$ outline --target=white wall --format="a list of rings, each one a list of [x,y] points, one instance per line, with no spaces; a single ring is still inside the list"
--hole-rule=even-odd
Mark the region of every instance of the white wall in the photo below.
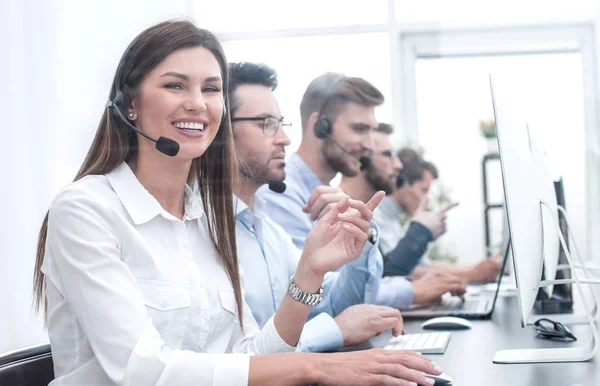
[[[47,341],[42,319],[31,312],[32,275],[35,258],[37,232],[50,202],[59,190],[72,180],[88,149],[101,116],[118,61],[124,49],[139,32],[157,22],[171,18],[190,17],[191,0],[127,0],[82,1],[70,0],[7,0],[0,4],[0,45],[2,52],[0,67],[2,91],[0,98],[2,146],[3,150],[0,154],[0,175],[2,179],[0,196],[0,352]]]

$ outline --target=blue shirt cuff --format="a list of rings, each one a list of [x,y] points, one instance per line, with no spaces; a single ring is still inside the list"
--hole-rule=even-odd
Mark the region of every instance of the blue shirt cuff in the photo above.
[[[333,318],[329,315],[325,313],[320,313],[305,324],[296,351],[309,352],[319,352],[339,350],[343,346],[343,336],[339,327]]]
[[[387,306],[398,309],[406,309],[413,303],[414,293],[412,283],[403,277],[397,276],[387,276],[382,278],[376,300],[374,304]]]

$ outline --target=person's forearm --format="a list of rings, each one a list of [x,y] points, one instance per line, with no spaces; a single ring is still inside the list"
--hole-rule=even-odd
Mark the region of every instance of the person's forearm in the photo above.
[[[431,268],[439,272],[450,274],[457,277],[463,281],[468,283],[473,281],[472,274],[472,269],[469,267],[464,267],[446,263],[435,262],[430,264]]]
[[[345,309],[356,304],[364,303],[368,301],[373,301],[382,275],[382,262],[370,261],[377,258],[373,254],[378,253],[377,248],[366,248],[358,259],[346,264],[338,271],[328,273],[325,277],[323,285],[325,292],[324,300],[319,306],[315,307],[311,310],[311,315],[313,316],[323,312],[335,317]],[[371,290],[375,293],[370,294]]]
[[[304,385],[316,383],[320,379],[318,373],[321,362],[317,357],[320,354],[300,353],[284,353],[282,354],[276,354],[260,356],[255,356],[250,358],[250,369],[248,383],[249,386],[273,385],[277,386],[292,385]]]
[[[282,339],[289,345],[294,346],[298,344],[302,330],[312,307],[294,299],[287,292],[274,317],[274,323],[277,330]],[[310,271],[303,263],[302,258],[295,273],[295,281],[297,286],[303,291],[311,293],[317,293],[323,282],[323,277]]]
[[[430,231],[421,224],[416,222],[411,225],[406,234],[392,251],[387,256],[387,261],[384,268],[384,272],[399,275],[409,275],[426,251],[428,244],[432,239],[432,235]]]

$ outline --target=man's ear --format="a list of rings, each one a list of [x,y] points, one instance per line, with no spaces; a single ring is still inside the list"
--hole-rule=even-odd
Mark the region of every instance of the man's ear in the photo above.
[[[307,130],[314,134],[314,129],[319,116],[319,113],[315,111],[316,112],[311,113],[311,114],[309,117],[308,123],[308,127],[305,129]]]

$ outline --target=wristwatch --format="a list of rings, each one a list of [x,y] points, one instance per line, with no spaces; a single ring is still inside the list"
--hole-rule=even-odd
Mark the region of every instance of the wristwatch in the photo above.
[[[323,297],[323,287],[321,286],[318,293],[309,293],[302,290],[297,286],[294,280],[294,275],[291,275],[288,287],[288,292],[295,300],[307,305],[314,306],[318,305],[322,301]]]

